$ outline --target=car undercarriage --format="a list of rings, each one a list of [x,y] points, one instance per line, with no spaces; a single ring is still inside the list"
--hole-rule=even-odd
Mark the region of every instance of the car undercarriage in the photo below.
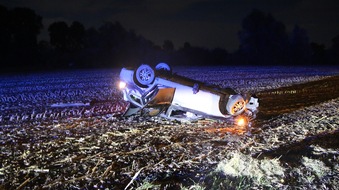
[[[237,94],[232,88],[220,88],[214,85],[209,85],[202,82],[193,80],[173,73],[170,67],[165,63],[160,63],[154,68],[145,64],[140,65],[137,69],[123,68],[120,73],[120,82],[119,86],[123,93],[124,100],[130,103],[128,109],[123,115],[127,117],[136,114],[140,114],[144,116],[159,116],[168,119],[173,119],[183,121],[190,121],[204,118],[208,118],[220,120],[238,125],[250,125],[250,121],[254,119],[258,111],[258,98],[248,95]]]

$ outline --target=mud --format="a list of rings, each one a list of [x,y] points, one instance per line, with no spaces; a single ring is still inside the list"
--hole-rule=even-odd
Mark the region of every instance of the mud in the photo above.
[[[260,111],[257,119],[259,123],[276,116],[284,113],[288,113],[304,107],[315,105],[335,98],[339,97],[339,76],[333,76],[321,80],[300,84],[280,88],[271,90],[267,90],[257,93],[257,95],[260,101]]]

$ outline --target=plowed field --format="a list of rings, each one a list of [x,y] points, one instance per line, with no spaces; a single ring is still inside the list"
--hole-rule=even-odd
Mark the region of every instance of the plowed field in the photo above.
[[[25,76],[0,76],[0,83],[0,189],[252,189],[274,188],[283,189],[336,189],[339,185],[339,109],[339,84],[338,69],[334,68],[320,70],[299,68],[293,73],[290,68],[220,68],[213,68],[202,74],[197,68],[178,69],[178,74],[224,87],[233,87],[238,92],[244,91],[256,94],[260,102],[260,113],[250,128],[237,128],[218,121],[205,119],[194,122],[171,121],[156,117],[146,118],[138,116],[124,118],[120,115],[126,108],[127,103],[122,100],[121,95],[115,85],[118,80],[119,71],[86,71],[31,75]]]

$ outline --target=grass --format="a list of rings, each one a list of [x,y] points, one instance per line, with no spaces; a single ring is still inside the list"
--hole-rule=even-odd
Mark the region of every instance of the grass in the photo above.
[[[220,162],[216,168],[216,172],[220,172],[227,177],[230,176],[239,179],[248,178],[252,180],[256,185],[263,186],[273,187],[281,183],[284,177],[284,168],[280,166],[280,163],[278,159],[266,159],[260,160],[253,158],[249,155],[244,154],[239,152],[234,152],[230,159],[226,159]],[[242,181],[241,179],[238,185],[241,185]]]
[[[320,179],[327,175],[331,170],[331,169],[326,166],[325,165],[322,161],[318,160],[311,159],[306,157],[303,157],[302,159],[302,163],[307,169],[313,173]]]
[[[160,189],[160,185],[156,185],[151,183],[152,182],[146,181],[144,181],[140,186],[135,189],[138,190],[147,190],[156,189]]]

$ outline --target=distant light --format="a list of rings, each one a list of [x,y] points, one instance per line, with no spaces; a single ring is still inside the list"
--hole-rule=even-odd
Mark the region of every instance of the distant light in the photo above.
[[[127,84],[125,82],[121,81],[119,83],[119,87],[120,89],[124,89],[125,88]]]

